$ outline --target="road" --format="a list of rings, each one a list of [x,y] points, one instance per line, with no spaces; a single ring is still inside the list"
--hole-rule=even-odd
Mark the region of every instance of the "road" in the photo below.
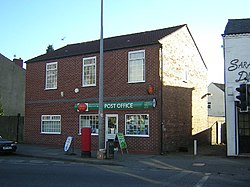
[[[149,162],[144,161],[144,167],[139,167],[136,165],[130,167],[115,165],[102,165],[60,161],[54,160],[38,159],[26,157],[21,157],[14,155],[8,155],[6,156],[0,156],[0,181],[1,187],[13,187],[44,186],[48,187],[65,186],[94,186],[120,186],[169,186],[173,187],[184,186],[194,186],[198,187],[217,186],[249,186],[250,182],[249,172],[244,174],[234,174],[230,172],[211,172],[205,170],[204,163],[194,163],[193,170],[187,169],[183,169],[172,164],[168,164],[158,160],[152,160]],[[177,162],[176,160],[171,162]]]

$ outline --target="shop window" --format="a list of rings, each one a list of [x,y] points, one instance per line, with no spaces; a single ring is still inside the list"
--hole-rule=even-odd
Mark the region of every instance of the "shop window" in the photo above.
[[[148,137],[149,135],[149,115],[147,114],[128,114],[126,115],[125,116],[125,135],[130,136],[141,136]]]
[[[88,58],[83,58],[83,70],[82,81],[82,85],[83,87],[90,86],[96,86],[96,57],[90,57]]]
[[[145,51],[143,50],[139,50],[141,51],[137,51],[129,52],[128,55],[128,82],[130,83],[145,82]]]
[[[61,115],[42,115],[41,118],[41,133],[48,134],[61,134]]]
[[[91,133],[94,134],[98,134],[98,127],[99,121],[98,114],[91,114],[89,115],[80,115],[79,130],[79,134],[81,134],[81,129],[84,127],[90,127],[91,129]]]
[[[250,114],[246,113],[240,113],[239,116],[239,132],[240,136],[246,136],[250,137]]]
[[[51,63],[47,63],[46,66],[46,78],[45,89],[57,89],[57,67],[58,69],[57,64],[57,62],[53,62]]]

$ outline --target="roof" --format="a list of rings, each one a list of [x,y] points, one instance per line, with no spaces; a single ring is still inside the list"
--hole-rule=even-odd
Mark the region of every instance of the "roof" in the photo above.
[[[0,61],[3,61],[8,62],[6,61],[11,62],[12,62],[12,61],[0,53]]]
[[[250,33],[250,18],[245,18],[247,19],[229,19],[227,24],[225,28],[224,35],[241,34]]]
[[[225,84],[215,83],[213,83],[213,84],[223,91],[224,93],[225,91]]]
[[[21,69],[21,71],[27,71],[20,65],[24,65],[22,64],[17,63],[17,62],[18,61],[20,60],[18,59],[13,59],[13,61],[6,57],[0,53],[0,63],[9,64],[10,67],[15,66]],[[16,61],[15,63],[15,60],[18,60]]]
[[[128,48],[137,47],[150,45],[159,44],[159,40],[168,35],[169,35],[174,32],[187,25],[185,24],[181,25],[180,25],[172,27],[161,29],[151,31],[147,31],[138,33],[119,36],[107,38],[104,39],[104,51],[107,51]],[[95,41],[82,42],[84,43],[71,44],[64,47],[58,49],[52,52],[47,53],[31,59],[25,62],[26,63],[36,62],[41,61],[50,60],[67,57],[74,56],[90,54],[94,53],[98,53],[100,50],[100,40],[93,40]]]

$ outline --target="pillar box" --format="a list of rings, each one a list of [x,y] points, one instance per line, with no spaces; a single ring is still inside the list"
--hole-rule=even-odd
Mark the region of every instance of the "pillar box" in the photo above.
[[[84,157],[91,157],[91,128],[89,127],[85,127],[81,129],[81,156]]]

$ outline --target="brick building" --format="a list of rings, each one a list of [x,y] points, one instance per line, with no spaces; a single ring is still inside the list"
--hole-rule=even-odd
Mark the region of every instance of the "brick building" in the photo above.
[[[104,125],[103,129],[105,141],[114,138],[116,133],[120,132],[124,134],[130,152],[151,153],[157,153],[177,150],[180,148],[189,146],[192,136],[207,129],[207,100],[201,97],[207,93],[207,68],[186,24],[174,27],[108,38],[104,39]],[[26,108],[25,131],[25,143],[31,143],[57,145],[63,146],[67,136],[72,135],[76,146],[80,146],[81,128],[85,126],[91,126],[92,134],[91,133],[92,150],[98,150],[98,104],[99,40],[69,45],[49,53],[34,58],[27,61],[26,80]],[[81,113],[75,109],[87,109]]]
[[[13,61],[12,61],[0,53],[0,103],[2,103],[5,117],[6,116],[17,116],[19,112],[19,114],[24,117],[25,113],[25,69],[23,69],[23,60],[21,59],[13,59]]]

